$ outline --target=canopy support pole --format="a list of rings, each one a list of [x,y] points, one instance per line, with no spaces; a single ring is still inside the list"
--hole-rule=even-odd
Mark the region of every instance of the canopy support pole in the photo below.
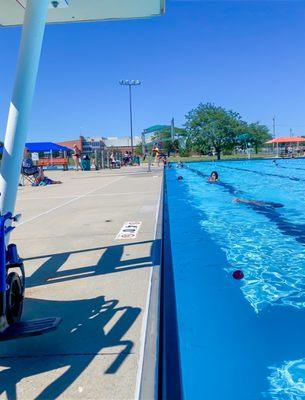
[[[23,155],[29,123],[29,117],[33,99],[44,33],[49,3],[49,0],[28,0],[26,8],[21,40],[14,87],[12,98],[10,105],[6,131],[0,175],[0,210],[2,214],[9,212],[14,213],[15,205]]]
[[[141,135],[141,138],[142,152],[143,157],[145,154],[145,132],[143,131]]]

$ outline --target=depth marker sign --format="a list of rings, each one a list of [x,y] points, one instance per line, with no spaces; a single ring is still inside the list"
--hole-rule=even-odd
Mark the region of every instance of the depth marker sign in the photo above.
[[[116,240],[121,239],[133,239],[137,237],[137,234],[142,223],[141,221],[133,222],[135,221],[131,222],[125,222],[123,226],[120,231],[116,237]]]

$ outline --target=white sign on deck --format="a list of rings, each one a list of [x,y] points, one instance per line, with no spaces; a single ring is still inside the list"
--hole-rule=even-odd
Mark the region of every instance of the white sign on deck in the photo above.
[[[116,237],[116,240],[129,239],[135,239],[142,223],[141,221],[136,221],[138,222],[132,221],[133,222],[128,221],[130,222],[125,222],[123,226],[120,231]]]

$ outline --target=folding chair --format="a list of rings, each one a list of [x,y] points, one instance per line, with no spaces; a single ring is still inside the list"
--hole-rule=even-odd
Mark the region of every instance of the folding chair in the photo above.
[[[36,168],[26,168],[22,167],[21,170],[21,181],[20,185],[23,186],[25,186],[26,181],[30,183],[31,185],[36,182],[35,181],[39,175],[39,170]]]

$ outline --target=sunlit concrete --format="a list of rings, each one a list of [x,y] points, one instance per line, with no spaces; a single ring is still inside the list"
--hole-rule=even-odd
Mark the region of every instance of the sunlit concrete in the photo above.
[[[0,343],[0,399],[133,399],[137,396],[141,374],[145,326],[145,318],[152,267],[152,247],[154,239],[156,219],[162,179],[162,170],[155,168],[149,174],[145,168],[133,167],[119,170],[82,172],[71,171],[65,172],[59,171],[47,173],[51,178],[62,180],[62,185],[39,187],[19,187],[16,211],[22,213],[23,217],[12,237],[25,261],[27,280],[26,300],[23,318],[27,319],[48,316],[59,316],[64,319],[58,330],[43,336]],[[125,221],[143,221],[137,238],[123,241],[114,239]]]

